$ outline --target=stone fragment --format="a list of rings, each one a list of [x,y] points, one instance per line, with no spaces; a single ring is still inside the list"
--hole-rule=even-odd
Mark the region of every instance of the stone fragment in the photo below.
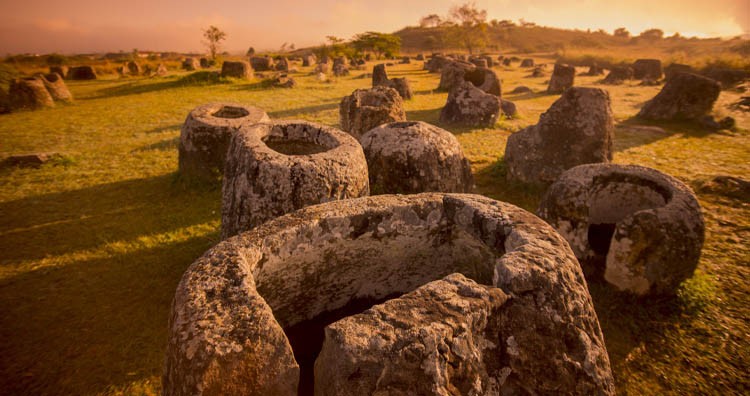
[[[12,155],[4,159],[0,164],[0,168],[10,168],[14,167],[23,168],[38,168],[52,160],[61,158],[62,156],[57,153],[34,153],[32,154]]]
[[[56,73],[63,77],[67,75],[69,70],[68,66],[50,66],[49,69],[49,74]]]
[[[91,66],[78,66],[76,67],[71,67],[68,71],[67,76],[66,74],[66,79],[71,80],[93,80],[98,78],[94,70]]]
[[[403,107],[403,100],[396,89],[380,86],[369,89],[357,89],[349,96],[343,97],[339,108],[341,128],[357,139],[366,132],[382,124],[401,121],[406,121],[406,114]]]
[[[404,100],[408,100],[412,98],[413,94],[407,79],[405,78],[399,78],[389,79],[386,72],[384,63],[374,66],[372,76],[373,87],[380,86],[389,87],[395,89]]]
[[[534,59],[528,58],[521,60],[521,64],[520,67],[526,67],[524,68],[530,67],[534,67],[535,65]]]
[[[669,80],[673,76],[678,73],[682,72],[695,73],[692,67],[684,64],[672,63],[664,69],[665,80]]]
[[[657,59],[639,59],[634,62],[632,66],[633,70],[633,78],[641,80],[658,80],[662,78],[663,73],[661,61]]]
[[[455,87],[450,91],[446,104],[441,111],[440,117],[440,121],[445,124],[449,124],[478,127],[490,127],[494,125],[499,115],[500,111],[501,99],[497,96],[486,93],[467,81],[462,81],[459,85]]]
[[[700,206],[692,190],[677,179],[650,168],[633,165],[605,164],[580,165],[565,172],[550,187],[541,202],[538,214],[556,229],[568,242],[581,263],[585,274],[591,279],[603,279],[617,289],[640,295],[650,294],[673,294],[682,281],[691,277],[698,263],[704,238],[704,224]]]
[[[466,158],[458,141],[453,134],[445,130],[423,122],[396,122],[379,126],[365,133],[360,139],[368,165],[370,188],[373,194],[411,194],[425,192],[470,192],[473,186],[473,180],[470,164]]]
[[[614,133],[614,122],[609,95],[605,90],[594,88],[571,87],[541,116],[538,123],[508,137],[505,154],[505,162],[507,166],[509,179],[536,185],[546,185],[555,181],[562,172],[575,166],[589,163],[610,162],[612,158]]]
[[[632,67],[628,66],[613,66],[608,75],[602,80],[602,84],[617,85],[621,84],[627,80],[633,79],[633,71]]]
[[[575,77],[575,67],[569,65],[556,63],[548,86],[547,92],[551,94],[558,94],[563,92],[573,86]]]
[[[675,73],[666,83],[660,92],[643,106],[637,116],[644,119],[657,120],[695,120],[709,113],[720,94],[721,86],[717,81],[691,73]]]
[[[33,110],[48,107],[54,107],[54,103],[53,98],[50,94],[41,78],[31,77],[29,78],[19,78],[12,81],[10,85],[8,96],[8,101],[11,109],[26,109]]]
[[[243,61],[224,61],[222,65],[221,76],[224,77],[229,77],[243,79],[253,79],[253,69],[249,62]]]
[[[182,69],[188,71],[194,71],[198,69],[199,69],[200,65],[199,61],[196,59],[191,57],[187,57],[182,63]]]
[[[143,74],[143,68],[138,63],[134,61],[131,61],[127,63],[127,67],[129,74],[135,76],[139,76]]]
[[[68,103],[73,101],[73,96],[67,87],[62,77],[57,72],[45,75],[40,74],[36,77],[41,80],[47,90],[54,101],[59,101]]]
[[[289,62],[287,58],[285,57],[280,57],[276,62],[275,69],[278,71],[288,72],[289,70]]]
[[[254,56],[250,58],[251,66],[253,70],[258,71],[268,71],[272,70],[273,66],[273,59],[269,57],[265,56],[261,57],[262,56]]]

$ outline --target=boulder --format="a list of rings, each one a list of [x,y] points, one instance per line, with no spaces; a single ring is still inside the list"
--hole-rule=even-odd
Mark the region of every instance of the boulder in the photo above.
[[[421,54],[416,55],[415,60],[420,61],[424,61],[425,59],[425,58],[424,54],[419,53]]]
[[[344,97],[340,104],[340,124],[342,129],[358,139],[366,132],[380,125],[393,122],[406,121],[406,115],[403,106],[403,100],[396,89],[380,86],[369,89],[357,89],[349,96]]]
[[[346,76],[350,74],[348,66],[344,63],[334,63],[333,70],[333,75],[338,77],[342,76]]]
[[[353,137],[337,129],[304,121],[276,121],[243,126],[232,137],[226,159],[222,192],[222,215],[221,236],[226,238],[253,228],[269,220],[310,205],[365,196],[369,194],[367,163],[361,147]]]
[[[503,99],[501,99],[501,110],[503,114],[506,118],[514,118],[517,114],[517,108],[514,102]]]
[[[311,54],[309,55],[303,56],[302,61],[302,66],[304,67],[308,67],[313,65],[316,63],[316,59],[315,55]]]
[[[412,194],[424,192],[470,192],[473,186],[473,180],[470,164],[466,158],[458,141],[452,133],[424,122],[396,122],[379,126],[363,134],[360,140],[368,164],[370,188],[373,194]]]
[[[182,63],[182,69],[188,71],[193,71],[197,70],[200,66],[199,62],[198,60],[194,58],[188,57]]]
[[[249,62],[243,61],[224,61],[222,65],[221,76],[224,77],[228,77],[244,79],[253,79],[253,69]]]
[[[199,63],[201,68],[207,68],[211,67],[209,60],[206,58],[200,58]]]
[[[612,160],[614,132],[614,122],[609,95],[604,89],[573,87],[564,92],[540,118],[538,123],[513,134],[508,138],[505,154],[505,159],[509,179],[536,185],[549,185],[564,171],[578,165],[592,163],[608,162]]]
[[[684,64],[672,63],[664,69],[665,80],[669,80],[672,77],[677,73],[683,72],[694,73],[693,67]]]
[[[575,67],[569,65],[557,63],[559,64],[555,64],[554,68],[548,87],[547,92],[551,94],[557,94],[562,93],[573,86],[575,77]]]
[[[93,80],[98,78],[94,70],[91,66],[78,66],[76,67],[72,67],[68,70],[68,74],[66,75],[66,79],[71,80]]]
[[[63,77],[68,75],[69,68],[66,66],[50,66],[49,69],[49,74],[56,73]]]
[[[542,65],[537,65],[539,66],[535,66],[531,74],[527,77],[536,78],[545,77],[546,75],[544,68]]]
[[[57,72],[45,75],[38,75],[38,77],[42,82],[54,101],[69,102],[73,102],[73,96],[67,87],[62,77]]]
[[[273,69],[273,59],[267,56],[263,57],[258,56],[254,56],[250,58],[250,63],[253,70],[258,71],[269,71]]]
[[[567,242],[539,218],[515,206],[476,195],[431,193],[405,196],[388,195],[331,202],[304,208],[217,244],[188,267],[177,287],[170,312],[163,384],[165,395],[290,395],[304,394],[360,395],[379,394],[440,394],[439,389],[450,389],[452,394],[536,394],[613,395],[615,391],[609,360],[597,317],[582,272]],[[356,388],[358,382],[376,388]],[[332,380],[342,385],[323,387]],[[366,310],[391,298],[392,302]]]
[[[233,103],[217,103],[204,104],[192,110],[187,117],[181,129],[179,148],[179,173],[185,177],[208,180],[213,180],[223,173],[227,149],[229,145],[231,137],[240,127],[270,120],[267,114],[259,108]]]
[[[675,73],[666,83],[660,92],[643,106],[637,116],[644,119],[657,120],[694,120],[709,113],[720,94],[721,86],[717,81],[691,73]]]
[[[292,88],[296,86],[296,81],[292,78],[287,76],[289,75],[285,74],[281,74],[273,78],[272,84],[274,87],[281,88]]]
[[[410,64],[411,62],[410,58],[407,56],[405,56],[401,58],[400,64]]]
[[[288,72],[289,70],[289,62],[287,58],[285,57],[281,57],[276,61],[275,68],[277,71],[281,71]]]
[[[154,72],[154,75],[157,76],[163,76],[167,75],[168,71],[166,66],[162,63],[159,63]]]
[[[34,153],[32,154],[11,155],[0,161],[0,168],[12,168],[16,167],[21,168],[39,168],[46,163],[56,159],[60,159],[62,156],[58,153]]]
[[[26,109],[33,110],[48,107],[54,107],[54,102],[52,96],[46,88],[42,79],[34,77],[30,78],[21,78],[11,81],[8,95],[9,99],[10,109]]]
[[[605,70],[596,63],[592,63],[589,67],[589,70],[585,73],[582,75],[589,76],[594,76],[603,75]]]
[[[633,78],[641,80],[657,80],[661,79],[663,74],[661,61],[657,59],[639,59],[634,62],[632,66],[633,70]]]
[[[502,61],[503,66],[510,66],[512,61],[511,62],[511,58],[504,58]]]
[[[495,95],[499,97],[501,96],[501,83],[499,78],[495,72],[488,68],[478,67],[474,69],[465,71],[463,77],[465,81],[468,81],[478,88],[487,93]]]
[[[143,74],[143,70],[141,66],[137,62],[133,61],[131,61],[127,63],[127,67],[129,74],[135,76],[139,76]]]
[[[441,123],[477,127],[490,127],[494,125],[499,115],[501,101],[499,97],[495,95],[489,94],[476,87],[471,83],[467,81],[462,81],[459,85],[453,88],[450,92],[445,106],[441,111],[440,118]]]
[[[438,90],[449,91],[460,83],[465,80],[465,75],[467,71],[473,70],[477,67],[474,64],[460,61],[453,61],[446,64],[442,67],[440,83],[439,82]]]
[[[331,69],[329,63],[318,63],[315,68],[313,72],[315,74],[324,74],[324,75],[329,73]]]
[[[495,63],[492,57],[486,55],[482,57],[486,62],[487,66],[485,67],[490,68],[491,68],[495,66]],[[480,66],[478,65],[477,65],[478,67]]]
[[[530,58],[526,58],[521,61],[521,65],[519,66],[526,68],[530,67],[534,67],[535,65],[534,59]]]
[[[509,93],[513,94],[530,93],[534,92],[529,88],[530,87],[525,86],[519,86],[515,88]]]
[[[628,66],[613,66],[610,70],[609,74],[602,80],[602,84],[617,85],[622,84],[624,81],[633,79],[633,71],[632,67]]]
[[[469,61],[477,67],[486,68],[488,67],[488,63],[486,59],[482,58],[475,58]]]
[[[704,224],[699,203],[691,189],[677,179],[653,169],[635,165],[603,164],[581,165],[566,171],[552,184],[542,200],[538,213],[567,240],[580,262],[587,277],[591,280],[603,279],[617,289],[639,295],[650,294],[674,294],[680,283],[692,275],[698,263],[704,239]]]
[[[431,73],[436,73],[441,72],[446,65],[452,62],[452,60],[446,57],[437,55],[439,56],[433,56],[429,61],[425,63],[424,69],[428,70]]]
[[[372,87],[380,86],[389,87],[395,89],[404,100],[408,100],[412,98],[413,94],[407,79],[405,78],[399,78],[389,79],[383,63],[378,65],[374,66],[372,76]]]

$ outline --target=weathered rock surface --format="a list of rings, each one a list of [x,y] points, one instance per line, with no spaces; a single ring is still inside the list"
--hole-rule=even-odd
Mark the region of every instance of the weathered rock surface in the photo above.
[[[635,79],[644,80],[658,80],[662,78],[663,73],[661,61],[657,59],[639,59],[634,62],[632,66],[633,70],[633,75]]]
[[[52,97],[46,88],[42,79],[34,77],[29,78],[22,78],[16,79],[11,82],[8,95],[11,109],[28,109],[33,110],[48,107],[54,107],[54,102]]]
[[[465,81],[465,75],[467,71],[473,70],[477,67],[470,63],[457,61],[453,61],[446,64],[442,67],[440,82],[438,88],[440,90],[449,91],[454,87],[460,85],[461,82]]]
[[[590,76],[594,76],[603,75],[604,73],[604,69],[596,63],[592,63],[589,67],[589,70],[583,75]]]
[[[502,61],[503,66],[510,66],[512,62],[511,58],[504,58]]]
[[[488,381],[466,386],[492,390],[491,394],[614,394],[613,380],[602,335],[581,270],[566,241],[540,219],[517,207],[480,196],[451,194],[423,194],[404,196],[377,196],[312,206],[271,221],[215,246],[190,266],[179,283],[172,305],[163,386],[166,395],[297,395],[298,378],[310,394],[315,374],[311,368],[319,349],[311,339],[317,337],[321,315],[333,321],[365,310],[369,305],[416,289],[427,283],[457,273],[503,292],[457,280],[455,275],[444,281],[447,297],[413,309],[412,315],[398,320],[414,323],[443,306],[470,312],[466,299],[475,298],[485,301],[482,292],[511,300],[479,310],[487,313],[487,326],[480,317],[455,315],[444,321],[478,321],[453,333],[451,339],[433,339],[437,342],[455,342],[456,350],[437,349],[442,354],[453,354],[466,362],[479,362],[479,358],[460,354],[465,348],[482,352],[481,367],[445,366],[459,387],[467,383],[458,379],[487,371]],[[397,345],[377,336],[370,345],[390,357],[408,357],[422,348],[434,350],[436,344]],[[386,360],[375,363],[390,367],[381,377],[395,388],[401,370],[418,370],[417,364],[401,368]],[[396,307],[408,305],[414,296],[423,297],[436,287],[431,285],[407,297]],[[421,375],[436,378],[438,367],[425,365]],[[496,339],[497,343],[469,343],[483,338]],[[429,319],[431,332],[443,328]],[[356,362],[341,359],[336,362],[349,367]],[[475,307],[486,306],[486,302],[472,301]],[[364,366],[361,372],[373,373],[371,366]],[[464,301],[459,309],[450,301]],[[481,334],[481,328],[498,329]],[[400,334],[412,337],[404,328]]]
[[[517,108],[514,102],[503,99],[501,99],[501,110],[504,116],[508,118],[512,118],[518,114],[517,109]]]
[[[253,79],[253,70],[249,62],[243,61],[224,61],[222,65],[221,76],[224,77],[229,77],[243,79]]]
[[[226,238],[255,227],[268,220],[310,205],[337,200],[361,197],[369,194],[367,163],[361,147],[355,139],[342,131],[330,127],[303,121],[276,121],[244,126],[232,136],[225,164],[222,192],[222,237]]]
[[[378,86],[368,90],[364,89],[355,90],[350,96],[344,97],[340,104],[340,124],[342,129],[358,139],[364,133],[380,125],[391,122],[406,121],[406,115],[403,106],[403,100],[395,89]]]
[[[594,164],[575,167],[564,173],[552,184],[542,200],[538,213],[566,239],[581,263],[586,275],[594,279],[602,277],[617,289],[643,295],[648,293],[661,294],[673,294],[680,283],[691,276],[698,263],[704,238],[704,224],[700,206],[693,192],[679,180],[650,168],[633,165],[605,164]]]
[[[512,135],[508,139],[505,154],[505,161],[508,168],[508,178],[525,183],[543,185],[551,183],[564,171],[578,165],[590,163],[610,162],[612,158],[612,147],[614,136],[614,121],[608,93],[601,89],[591,88],[571,87],[541,116],[538,123]]]
[[[668,80],[676,74],[682,72],[695,73],[692,67],[684,64],[672,63],[664,69],[665,80]]]
[[[372,76],[372,87],[380,86],[389,87],[394,89],[398,92],[402,99],[407,100],[411,99],[413,95],[409,84],[407,78],[399,78],[389,79],[384,64],[374,65]]]
[[[476,69],[466,71],[463,76],[464,80],[470,82],[475,86],[485,92],[500,97],[501,95],[501,83],[499,78],[495,72],[488,68],[477,67]]]
[[[73,102],[73,96],[67,87],[61,75],[54,73],[44,75],[39,75],[38,77],[42,82],[54,101],[69,102]]]
[[[182,69],[188,71],[194,71],[199,69],[200,65],[199,60],[189,57],[182,62]]]
[[[535,65],[534,60],[530,58],[526,58],[521,61],[521,63],[520,67],[534,67]]]
[[[179,170],[181,174],[191,178],[208,179],[213,179],[222,174],[224,170],[224,164],[231,137],[243,126],[270,121],[268,115],[262,110],[258,108],[234,103],[210,103],[198,107],[192,110],[187,117],[181,129],[179,148]]]
[[[575,77],[575,67],[569,65],[556,63],[548,86],[547,92],[551,94],[558,94],[563,92],[573,86]]]
[[[610,72],[602,81],[603,84],[617,85],[621,84],[627,80],[633,79],[633,69],[629,66],[613,66]]]
[[[250,58],[251,66],[253,70],[258,71],[268,71],[272,70],[273,66],[273,59],[267,56],[263,57],[258,56],[254,56]]]
[[[12,155],[4,159],[0,163],[0,168],[18,167],[21,168],[38,168],[52,160],[61,158],[62,156],[58,153],[35,153],[31,154]]]
[[[514,94],[529,93],[533,92],[529,87],[525,86],[519,86],[515,88],[509,93]]]
[[[365,133],[360,139],[368,165],[370,188],[373,194],[411,194],[425,192],[470,192],[473,186],[473,180],[470,164],[466,158],[458,141],[453,134],[445,130],[423,122],[397,122],[382,125]]]
[[[448,395],[478,395],[497,394],[506,378],[503,371],[498,370],[501,366],[503,340],[499,338],[502,331],[499,320],[503,305],[511,299],[501,289],[478,284],[460,274],[451,274],[441,280],[434,281],[398,298],[376,306],[363,313],[342,319],[328,326],[325,331],[325,341],[315,365],[315,389],[317,395],[368,395],[381,394]]]
[[[470,60],[470,63],[474,64],[476,67],[487,68],[489,67],[487,60],[483,58],[474,58]]]
[[[483,127],[489,127],[494,125],[500,113],[501,99],[495,95],[489,94],[476,87],[471,83],[467,81],[463,81],[450,91],[445,107],[441,110],[440,119],[442,123],[468,126]]]
[[[446,57],[438,55],[433,55],[425,64],[424,69],[428,70],[429,72],[434,73],[442,72],[443,67],[453,61]]]
[[[717,81],[691,73],[675,73],[666,83],[660,92],[645,104],[638,114],[640,118],[655,120],[693,120],[705,115],[710,112],[720,93],[721,87]]]
[[[138,63],[134,61],[131,61],[127,63],[127,67],[130,75],[137,76],[139,76],[143,74],[143,68]]]
[[[281,57],[276,61],[275,68],[277,71],[281,71],[288,72],[289,70],[289,62],[287,58],[285,57]]]
[[[308,67],[313,65],[316,64],[317,60],[314,54],[310,54],[302,57],[302,66],[304,67]]]
[[[78,66],[76,67],[72,67],[68,70],[68,74],[66,75],[66,79],[71,80],[93,80],[98,78],[94,70],[91,66]]]

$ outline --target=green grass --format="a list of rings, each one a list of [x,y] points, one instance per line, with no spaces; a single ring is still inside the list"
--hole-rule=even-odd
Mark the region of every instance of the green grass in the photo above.
[[[220,186],[187,186],[176,177],[178,135],[182,123],[190,109],[209,101],[231,101],[260,106],[273,118],[304,119],[337,126],[339,100],[355,89],[370,86],[370,78],[358,78],[367,70],[323,84],[310,75],[297,73],[297,89],[269,89],[260,81],[215,80],[182,74],[163,78],[104,80],[68,83],[77,100],[74,104],[35,112],[21,112],[0,116],[0,156],[26,152],[60,152],[64,159],[37,169],[0,169],[0,388],[4,394],[159,394],[169,306],[178,280],[188,265],[217,241],[220,213]],[[600,283],[590,285],[607,344],[620,394],[743,394],[750,384],[747,372],[749,320],[750,203],[718,195],[700,194],[708,231],[697,278],[684,285],[679,298],[660,301],[638,300],[615,293]],[[643,164],[671,174],[688,183],[718,174],[746,177],[750,174],[750,121],[746,114],[730,112],[726,107],[741,94],[723,91],[715,112],[736,117],[740,128],[735,132],[709,133],[685,124],[660,125],[662,132],[638,128],[633,114],[660,88],[631,85],[609,87],[618,124],[615,162]],[[540,191],[506,182],[502,157],[509,134],[533,123],[558,96],[543,94],[546,78],[525,78],[529,70],[496,68],[504,81],[503,92],[525,84],[538,93],[504,96],[517,103],[520,118],[501,121],[492,129],[448,129],[456,134],[474,168],[478,193],[535,211]],[[409,78],[416,98],[406,103],[408,119],[436,123],[447,94],[435,92],[439,76],[425,73],[415,64],[390,67],[389,75]],[[577,78],[577,85],[596,86],[597,77]]]

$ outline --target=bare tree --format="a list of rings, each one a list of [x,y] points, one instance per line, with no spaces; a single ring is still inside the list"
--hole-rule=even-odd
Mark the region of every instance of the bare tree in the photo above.
[[[430,14],[420,19],[420,27],[425,28],[429,28],[436,27],[440,25],[442,21],[442,18],[436,14]]]
[[[216,54],[220,52],[221,46],[221,42],[225,40],[227,36],[227,34],[215,26],[212,25],[203,32],[203,35],[205,39],[203,43],[208,49],[212,60],[216,59]]]
[[[450,17],[457,23],[454,28],[455,32],[452,37],[459,45],[467,49],[471,55],[475,49],[485,47],[488,39],[487,34],[488,25],[486,21],[487,17],[487,11],[478,9],[475,2],[468,2],[460,6],[453,6],[450,11]]]

